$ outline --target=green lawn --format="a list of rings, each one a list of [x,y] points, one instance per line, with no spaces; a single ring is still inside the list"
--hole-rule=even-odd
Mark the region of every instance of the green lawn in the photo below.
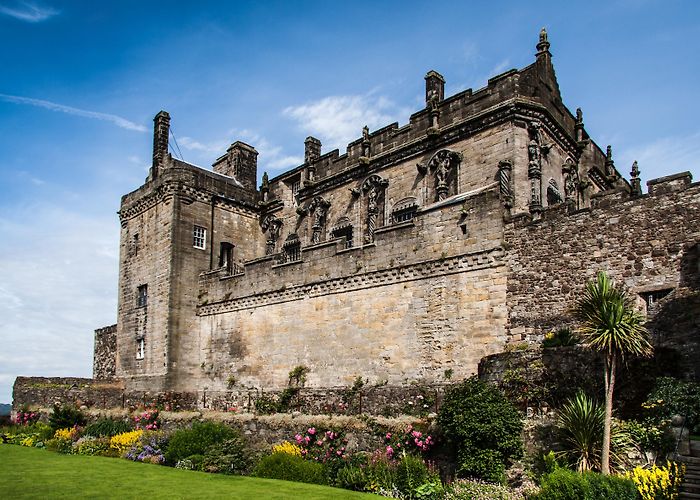
[[[121,459],[59,454],[40,449],[0,444],[0,490],[2,498],[85,498],[194,499],[198,498],[259,499],[349,499],[372,498],[372,495],[316,485],[236,476],[228,476],[181,470],[163,466],[139,463]]]

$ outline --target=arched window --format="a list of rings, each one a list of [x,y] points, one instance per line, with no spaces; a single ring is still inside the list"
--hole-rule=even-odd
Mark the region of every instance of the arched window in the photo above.
[[[412,220],[417,212],[418,205],[415,197],[407,197],[394,204],[391,214],[392,218],[392,223],[395,224]]]

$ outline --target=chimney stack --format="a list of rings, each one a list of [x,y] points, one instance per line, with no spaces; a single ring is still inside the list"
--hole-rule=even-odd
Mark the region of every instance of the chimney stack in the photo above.
[[[165,111],[161,110],[154,118],[153,152],[152,165],[152,177],[156,177],[157,175],[158,168],[162,166],[168,154],[170,123],[170,115]]]

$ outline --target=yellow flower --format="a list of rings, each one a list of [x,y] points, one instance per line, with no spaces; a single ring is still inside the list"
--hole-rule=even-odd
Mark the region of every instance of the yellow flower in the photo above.
[[[143,430],[138,430],[127,432],[115,435],[110,440],[110,448],[118,451],[120,455],[128,451],[132,446],[136,444],[143,434]]]
[[[274,453],[283,453],[296,456],[301,456],[301,448],[298,446],[288,441],[285,441],[277,445],[273,446],[272,451]]]

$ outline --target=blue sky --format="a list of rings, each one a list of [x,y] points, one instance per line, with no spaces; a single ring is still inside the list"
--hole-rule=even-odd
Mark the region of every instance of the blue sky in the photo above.
[[[532,63],[539,29],[546,25],[564,102],[571,110],[582,106],[587,131],[602,146],[612,143],[617,167],[627,176],[632,161],[638,160],[643,180],[688,170],[700,176],[700,106],[697,94],[700,77],[700,1],[622,0],[576,2],[500,1],[483,2],[353,1],[220,2],[136,1],[105,2],[0,0],[0,246],[0,402],[11,402],[11,385],[17,375],[91,376],[93,329],[116,322],[119,224],[116,213],[121,195],[138,187],[147,175],[152,142],[152,118],[161,108],[171,113],[173,130],[185,161],[208,167],[235,140],[247,141],[259,150],[259,175],[265,169],[273,176],[301,162],[306,135],[320,137],[325,152],[360,136],[363,124],[375,129],[397,120],[401,125],[421,106],[425,73],[432,68],[446,76],[446,94],[483,86],[489,76]]]

